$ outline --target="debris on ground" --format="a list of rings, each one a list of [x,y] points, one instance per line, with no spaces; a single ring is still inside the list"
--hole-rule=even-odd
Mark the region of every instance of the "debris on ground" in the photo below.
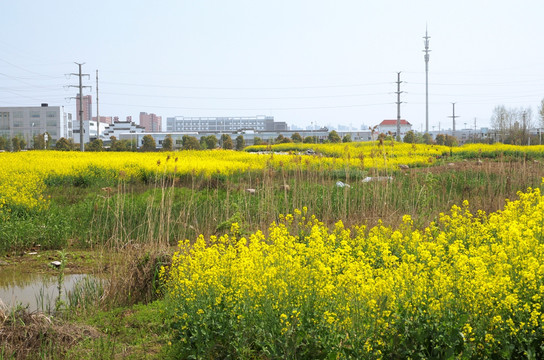
[[[390,181],[394,180],[392,176],[377,176],[375,177],[366,177],[360,181],[364,183],[373,182]]]
[[[336,187],[342,188],[346,187],[349,188],[352,186],[348,185],[350,184],[344,183],[341,181],[337,181],[336,183]]]

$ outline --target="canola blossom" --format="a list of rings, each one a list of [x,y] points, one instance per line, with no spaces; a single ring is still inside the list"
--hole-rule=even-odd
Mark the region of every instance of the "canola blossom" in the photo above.
[[[317,156],[305,156],[293,154],[258,154],[225,150],[201,151],[153,152],[149,153],[133,152],[88,152],[32,151],[0,154],[0,209],[14,206],[30,209],[42,209],[48,205],[42,194],[47,184],[65,183],[67,179],[74,183],[96,179],[140,179],[163,175],[182,176],[198,176],[209,177],[218,174],[227,175],[247,173],[271,168],[275,169],[311,171],[326,171],[367,168],[380,169],[394,167],[400,163],[413,164],[417,162],[426,163],[437,151],[431,149],[429,154],[416,156],[412,152],[395,153],[388,150],[379,152],[376,146],[372,146],[375,152],[368,156],[358,157],[357,149],[362,146],[355,143],[342,147],[345,156],[338,156],[338,149],[332,144],[328,146],[323,145],[322,149],[330,149]],[[348,153],[353,149],[353,157]]]
[[[403,143],[387,140],[382,143],[374,142],[341,143],[327,144],[286,143],[269,146],[260,145],[247,147],[245,151],[263,151],[268,150],[282,152],[301,152],[311,149],[327,157],[346,158],[355,158],[362,159],[365,167],[396,169],[401,164],[417,167],[433,165],[437,159],[446,156],[454,156],[465,159],[476,158],[498,158],[505,157],[538,159],[544,157],[544,145],[534,145],[530,146],[510,145],[498,143],[492,144],[486,144],[478,143],[452,147],[440,145],[412,144]]]
[[[190,174],[208,176],[218,173],[227,175],[237,172],[244,172],[265,168],[269,157],[261,157],[246,153],[230,151],[191,151],[160,153],[114,153],[43,151],[29,151],[14,153],[0,153],[0,210],[16,206],[28,209],[41,209],[47,207],[47,202],[43,195],[47,184],[63,183],[67,178],[72,182],[76,182],[80,179],[140,179],[145,176],[152,177],[156,175],[185,175]]]
[[[514,157],[523,158],[542,158],[544,154],[544,145],[522,146],[497,143],[495,144],[468,144],[458,147],[453,147],[451,150],[453,154],[466,158],[473,158],[477,157],[486,158]]]
[[[434,164],[437,158],[450,153],[450,148],[445,146],[433,145],[400,143],[393,141],[385,141],[382,143],[375,141],[369,142],[339,143],[318,144],[292,143],[279,144],[270,146],[261,145],[246,147],[247,152],[272,150],[278,152],[303,152],[310,149],[326,157],[345,159],[353,165],[357,164],[360,167],[382,169],[398,169],[398,166],[402,164],[414,167],[428,166]]]
[[[326,358],[345,359],[415,358],[542,358],[544,336],[542,307],[544,292],[544,198],[539,189],[530,189],[514,201],[507,201],[503,210],[488,214],[479,211],[473,215],[468,209],[468,202],[440,215],[439,219],[423,230],[415,229],[408,215],[397,229],[383,226],[345,228],[340,221],[331,229],[303,210],[284,216],[271,225],[267,236],[258,231],[246,237],[240,235],[235,223],[229,235],[206,239],[201,235],[195,243],[182,240],[169,268],[162,269],[161,277],[165,281],[171,326],[174,330],[174,349],[180,357],[209,358],[289,358],[312,359]]]
[[[476,158],[483,157],[496,158],[504,156],[539,159],[544,153],[544,146],[528,146],[472,144],[451,148],[433,145],[399,143],[392,141],[366,142],[340,144],[280,144],[271,146],[271,150],[290,152],[283,154],[255,154],[250,152],[260,151],[270,149],[263,146],[248,147],[246,152],[222,150],[202,151],[153,152],[149,153],[131,152],[84,152],[32,151],[13,153],[0,153],[0,211],[16,207],[27,209],[43,209],[47,207],[47,201],[44,197],[43,192],[47,185],[57,183],[95,181],[92,179],[152,179],[159,175],[178,176],[195,176],[210,177],[219,174],[226,176],[270,169],[293,171],[315,171],[319,172],[356,169],[361,170],[375,169],[383,171],[396,171],[401,164],[413,167],[433,166],[443,155],[451,155],[463,158]],[[309,156],[300,154],[309,149],[315,150],[319,155]]]

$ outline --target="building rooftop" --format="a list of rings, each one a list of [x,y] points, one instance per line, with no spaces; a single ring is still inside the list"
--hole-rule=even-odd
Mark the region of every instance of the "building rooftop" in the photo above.
[[[394,120],[384,120],[378,125],[395,125],[397,124],[397,120],[396,119]],[[407,121],[403,119],[401,119],[400,122],[401,125],[412,125]]]

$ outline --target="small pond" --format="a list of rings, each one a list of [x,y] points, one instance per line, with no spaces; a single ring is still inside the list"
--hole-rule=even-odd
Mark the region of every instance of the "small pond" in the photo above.
[[[58,277],[49,274],[29,273],[22,272],[20,269],[0,268],[0,300],[9,310],[19,305],[23,307],[28,307],[28,311],[32,312],[36,311],[49,312],[55,310],[55,303],[58,297]],[[63,282],[61,300],[67,301],[66,294],[72,290],[78,282],[83,281],[91,275],[81,274],[65,274]]]

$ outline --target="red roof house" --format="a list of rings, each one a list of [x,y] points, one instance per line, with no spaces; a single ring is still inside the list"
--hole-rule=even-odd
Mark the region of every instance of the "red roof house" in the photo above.
[[[377,129],[379,133],[383,133],[386,134],[390,132],[395,136],[396,136],[397,128],[397,120],[384,120],[379,124]],[[406,133],[412,129],[412,124],[410,124],[407,120],[401,119],[400,122],[400,136],[403,137]]]

